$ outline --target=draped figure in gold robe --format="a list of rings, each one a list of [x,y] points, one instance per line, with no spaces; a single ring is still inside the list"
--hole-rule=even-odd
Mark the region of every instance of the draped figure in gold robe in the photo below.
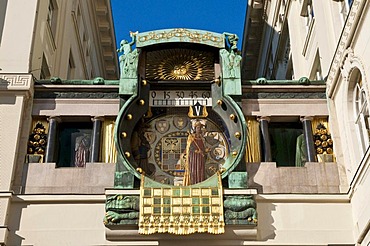
[[[202,133],[202,128],[204,125],[200,121],[196,121],[194,128],[194,133],[190,133],[187,140],[186,155],[186,161],[184,179],[184,186],[191,185],[201,182],[205,180],[205,164],[207,152],[206,148],[205,143],[204,137]]]

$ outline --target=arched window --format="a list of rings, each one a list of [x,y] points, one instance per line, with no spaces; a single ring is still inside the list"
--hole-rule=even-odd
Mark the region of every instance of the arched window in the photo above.
[[[355,83],[353,89],[353,94],[354,120],[356,127],[357,134],[357,138],[359,141],[360,149],[362,152],[364,154],[369,145],[370,128],[369,117],[369,110],[367,98],[367,94],[362,78],[361,73],[357,72],[355,76]]]

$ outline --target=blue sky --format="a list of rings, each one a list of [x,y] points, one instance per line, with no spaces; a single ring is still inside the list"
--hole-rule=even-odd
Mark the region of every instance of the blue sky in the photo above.
[[[229,1],[213,0],[139,0],[135,1],[115,0],[111,0],[116,35],[117,47],[122,39],[130,40],[129,31],[136,31],[143,32],[161,29],[176,28],[187,28],[205,30],[220,33],[226,32],[238,34],[239,38],[238,48],[241,49],[241,44],[244,26],[246,10],[247,0],[233,0]]]

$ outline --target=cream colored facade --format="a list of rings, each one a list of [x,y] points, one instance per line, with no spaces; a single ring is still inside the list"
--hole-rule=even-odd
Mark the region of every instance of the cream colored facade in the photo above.
[[[84,85],[34,84],[34,79],[57,76],[63,79],[92,79],[98,76],[108,79],[117,79],[117,72],[113,28],[109,1],[51,1],[58,10],[56,26],[47,23],[56,16],[49,15],[49,1],[33,1],[9,0],[0,2],[7,5],[0,42],[0,136],[0,244],[7,245],[236,245],[368,245],[370,241],[369,162],[369,137],[365,134],[367,127],[369,94],[368,78],[370,50],[368,46],[370,24],[369,3],[365,0],[354,0],[348,16],[344,14],[345,2],[337,1],[312,1],[313,16],[309,17],[309,1],[299,0],[264,1],[250,0],[243,48],[245,63],[243,93],[247,94],[251,92],[294,95],[303,91],[313,94],[326,92],[328,98],[242,98],[242,109],[245,116],[275,121],[303,120],[310,117],[329,117],[330,130],[333,137],[336,162],[306,162],[305,167],[277,167],[276,163],[256,161],[247,163],[249,189],[244,193],[253,194],[257,203],[258,227],[243,228],[229,225],[223,235],[198,234],[186,236],[177,236],[165,234],[139,235],[137,227],[133,226],[115,230],[103,225],[106,194],[118,194],[113,188],[115,164],[107,161],[88,163],[85,168],[55,168],[55,162],[45,163],[24,163],[27,141],[33,118],[67,117],[78,117],[110,119],[118,114],[119,102],[117,98],[103,97],[99,99],[35,98],[35,93],[61,92],[65,91],[90,92],[107,94],[118,91],[118,85]],[[269,85],[248,85],[247,80],[262,77],[270,79],[297,79],[307,77],[311,80],[321,79],[325,77],[328,84],[287,86]],[[366,99],[356,101],[358,90]],[[253,55],[250,44],[259,52]],[[225,189],[225,193],[233,194],[233,190]],[[357,101],[361,102],[361,107],[355,107]],[[251,28],[261,31],[254,33]]]
[[[324,79],[326,83],[328,111],[330,129],[335,143],[334,148],[339,171],[343,178],[342,195],[348,199],[351,214],[348,223],[353,233],[352,245],[368,245],[370,241],[369,202],[367,198],[370,194],[365,189],[370,181],[368,156],[369,144],[369,115],[368,111],[369,91],[367,74],[369,69],[368,57],[370,51],[368,46],[369,36],[367,32],[369,23],[369,1],[312,1],[308,0],[292,1],[249,1],[250,8],[246,26],[245,56],[250,56],[253,63],[249,76],[262,77],[273,79],[296,79],[307,76],[310,80]],[[315,110],[309,111],[302,107],[303,112],[315,116],[324,113]],[[248,54],[248,47],[257,47],[259,51],[254,54]],[[263,27],[263,34],[256,32],[255,26]],[[268,116],[273,112],[262,112]],[[260,43],[255,42],[256,36]]]
[[[34,90],[34,83],[36,79],[59,77],[65,79],[90,79],[101,76],[107,79],[118,79],[118,64],[116,53],[115,38],[110,5],[110,1],[63,1],[59,0],[43,1],[33,0],[29,1],[5,0],[0,2],[0,128],[0,245],[19,245],[30,244],[12,236],[12,223],[22,220],[20,215],[15,215],[12,210],[19,200],[15,194],[19,193],[22,171],[24,164],[28,135],[31,127]],[[32,245],[52,245],[52,239],[43,237],[44,242]],[[26,204],[22,202],[20,213]],[[45,118],[52,115],[44,114]],[[35,220],[30,225],[35,224]]]

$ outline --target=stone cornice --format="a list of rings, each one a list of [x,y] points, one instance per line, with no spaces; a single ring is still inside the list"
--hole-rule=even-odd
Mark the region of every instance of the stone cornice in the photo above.
[[[0,74],[0,89],[13,90],[28,90],[31,88],[32,82],[32,75],[28,74]]]
[[[327,94],[329,98],[331,98],[337,84],[337,79],[339,75],[346,49],[349,47],[354,35],[355,31],[356,30],[365,5],[367,1],[365,0],[354,0],[346,21],[345,25],[338,43],[338,45],[333,58],[329,71],[327,81]]]
[[[0,74],[0,92],[8,91],[21,91],[33,94],[33,78],[31,74]]]
[[[243,93],[243,99],[326,99],[326,95],[325,92],[301,92],[303,93],[295,92],[253,92],[251,93]]]
[[[106,80],[100,77],[98,77],[92,80],[63,80],[57,77],[54,77],[48,80],[39,80],[34,83],[37,85],[83,85],[119,85],[119,80]]]
[[[306,86],[317,85],[325,85],[325,81],[323,80],[314,80],[310,81],[308,78],[304,77],[303,77],[298,80],[269,80],[265,78],[259,78],[255,80],[242,80],[242,85],[277,85],[281,86],[296,85],[302,85]]]

